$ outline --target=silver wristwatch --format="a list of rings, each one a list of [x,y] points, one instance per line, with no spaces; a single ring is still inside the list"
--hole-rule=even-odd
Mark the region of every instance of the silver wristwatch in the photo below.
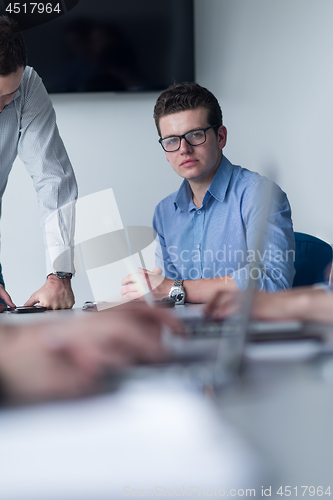
[[[183,280],[176,280],[169,293],[169,298],[171,298],[175,300],[175,305],[182,305],[185,303],[185,299],[186,295],[185,292],[183,285]]]
[[[72,279],[73,274],[69,272],[56,272],[51,274],[55,274],[58,278],[63,279],[67,278]]]

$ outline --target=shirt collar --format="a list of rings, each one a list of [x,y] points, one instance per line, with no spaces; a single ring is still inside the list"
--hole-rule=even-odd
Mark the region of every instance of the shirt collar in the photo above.
[[[20,98],[21,93],[20,91],[21,85],[17,91],[16,91],[13,101],[17,99],[19,96]]]
[[[187,180],[185,178],[178,191],[174,202],[175,210],[176,211],[178,207],[181,210],[186,212],[190,211],[193,207],[192,194],[193,194],[190,186]]]
[[[208,193],[214,197],[218,202],[223,202],[226,195],[226,192],[229,185],[233,170],[233,166],[225,156],[222,156],[221,162],[211,183],[204,198],[203,203],[205,203]]]
[[[225,197],[226,193],[233,171],[233,166],[225,156],[222,156],[221,162],[211,183],[203,199],[203,206],[211,195],[219,202],[223,202]],[[192,196],[192,191],[188,182],[185,178],[178,191],[174,203],[176,211],[177,208],[188,212],[194,208],[198,208],[193,205]]]

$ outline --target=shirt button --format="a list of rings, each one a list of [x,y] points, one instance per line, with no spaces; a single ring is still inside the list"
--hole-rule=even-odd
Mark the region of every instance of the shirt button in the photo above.
[[[200,249],[200,245],[196,245],[196,248],[199,249]]]
[[[199,211],[198,209],[197,214],[199,214],[200,216],[201,212],[200,209]]]

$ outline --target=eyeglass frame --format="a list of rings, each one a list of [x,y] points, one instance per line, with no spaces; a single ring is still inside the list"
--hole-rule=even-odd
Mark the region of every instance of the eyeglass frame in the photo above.
[[[206,133],[209,129],[218,127],[221,125],[216,124],[205,128],[194,129],[189,131],[182,135],[171,135],[163,138],[161,137],[158,141],[162,147],[165,152],[170,153],[178,151],[180,148],[182,139],[184,139],[190,146],[195,147],[201,145],[205,143],[207,139],[206,137]],[[197,131],[203,131],[205,136],[205,137],[204,141],[199,144],[195,144],[195,145],[191,144],[186,138],[186,135],[192,132],[196,132]],[[167,151],[164,147],[162,143],[165,139],[172,138],[174,138],[172,137],[179,138],[179,147],[176,149],[171,151]]]

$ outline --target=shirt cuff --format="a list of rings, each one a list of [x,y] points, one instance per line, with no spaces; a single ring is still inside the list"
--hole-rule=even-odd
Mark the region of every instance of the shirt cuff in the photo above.
[[[74,250],[72,246],[62,246],[58,245],[58,246],[51,248],[46,249],[46,275],[53,274],[56,272],[67,272],[75,275],[74,258]]]

